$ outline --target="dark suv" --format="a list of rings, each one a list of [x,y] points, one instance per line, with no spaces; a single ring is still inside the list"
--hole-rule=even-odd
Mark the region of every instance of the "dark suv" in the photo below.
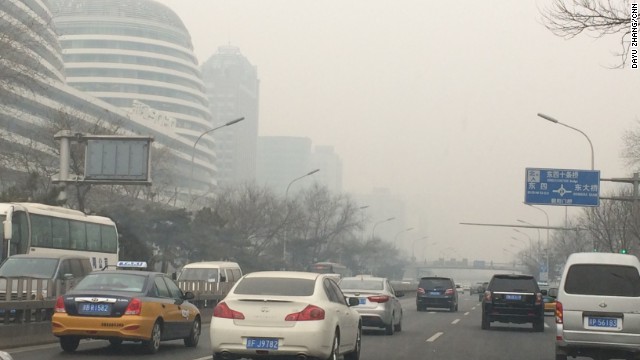
[[[544,311],[543,294],[540,290],[534,277],[530,275],[498,274],[493,276],[484,294],[482,302],[482,329],[489,329],[491,322],[495,321],[505,323],[532,323],[534,331],[544,332]]]
[[[455,283],[452,278],[438,277],[422,277],[419,282],[416,299],[417,311],[423,311],[430,307],[443,308],[447,308],[452,312],[458,310],[458,295]]]

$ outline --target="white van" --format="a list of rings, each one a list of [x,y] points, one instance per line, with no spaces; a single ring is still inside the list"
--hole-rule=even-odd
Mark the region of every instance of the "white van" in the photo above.
[[[179,281],[185,280],[190,281],[206,281],[210,283],[234,283],[242,277],[242,271],[239,265],[235,262],[221,261],[207,261],[203,262],[198,262],[185,265],[179,273],[177,279]]]
[[[628,358],[640,355],[640,262],[636,256],[612,253],[574,253],[568,257],[558,291],[556,306],[556,360],[566,360],[568,356],[586,356],[594,358]]]

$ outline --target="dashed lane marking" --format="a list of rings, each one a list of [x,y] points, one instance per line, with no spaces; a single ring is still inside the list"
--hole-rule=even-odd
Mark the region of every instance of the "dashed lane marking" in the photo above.
[[[550,328],[550,326],[546,323],[544,323],[544,327],[546,328]]]
[[[461,320],[459,319],[455,319],[454,322],[453,320],[451,324],[456,324]]]
[[[438,339],[442,334],[443,336],[443,332],[439,332],[433,335],[433,336],[426,340],[426,342],[433,342]]]
[[[465,316],[469,315],[471,313],[469,312],[465,312],[464,315]]]

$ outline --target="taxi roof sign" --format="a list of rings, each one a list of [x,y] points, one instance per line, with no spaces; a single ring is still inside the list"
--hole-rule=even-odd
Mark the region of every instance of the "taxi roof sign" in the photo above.
[[[131,268],[146,269],[147,267],[147,263],[143,261],[118,261],[116,266],[119,268]]]

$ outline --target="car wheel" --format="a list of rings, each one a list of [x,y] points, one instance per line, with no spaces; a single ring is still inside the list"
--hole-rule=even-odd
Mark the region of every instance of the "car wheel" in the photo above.
[[[394,325],[393,320],[395,316],[392,315],[391,321],[389,324],[385,325],[385,334],[388,335],[393,335],[395,330],[395,326]]]
[[[490,329],[490,322],[486,314],[483,311],[482,316],[482,320],[481,327],[483,330],[487,330]]]
[[[72,336],[63,336],[61,337],[60,338],[60,345],[63,350],[64,351],[69,353],[73,352],[78,348],[80,339],[78,337]]]
[[[157,352],[159,348],[162,334],[162,330],[160,322],[156,321],[153,326],[151,333],[150,339],[142,342],[142,346],[143,346],[147,353],[152,354]]]
[[[199,341],[199,339],[201,331],[201,325],[200,318],[196,317],[192,325],[190,334],[188,337],[184,339],[184,342],[185,346],[190,347],[196,347]]]
[[[123,340],[119,338],[110,338],[109,341],[110,344],[115,347],[120,346],[123,342]]]
[[[332,349],[330,354],[327,360],[338,360],[339,358],[339,339],[337,331],[334,335]]]
[[[537,332],[544,332],[544,320],[542,319],[538,319],[540,320],[534,320],[533,325],[533,330]]]
[[[401,312],[400,318],[398,324],[396,325],[394,330],[397,332],[401,332],[402,330],[402,324],[403,316],[403,312]]]
[[[344,355],[344,360],[359,360],[360,358],[361,346],[362,330],[360,324],[358,327],[358,332],[357,334],[355,346],[353,351]]]

